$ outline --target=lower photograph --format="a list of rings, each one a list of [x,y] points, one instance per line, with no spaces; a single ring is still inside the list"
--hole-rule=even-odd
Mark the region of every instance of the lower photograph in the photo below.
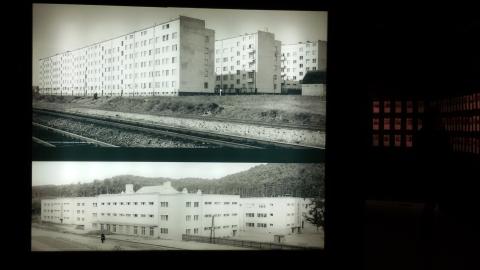
[[[144,250],[269,250],[284,249],[291,250],[324,249],[324,214],[325,192],[323,163],[268,163],[162,162],[107,162],[39,161],[32,163],[32,206],[31,251],[101,251]]]

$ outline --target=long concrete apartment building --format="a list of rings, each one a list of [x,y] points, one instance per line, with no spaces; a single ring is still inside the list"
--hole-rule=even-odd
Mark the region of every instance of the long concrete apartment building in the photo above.
[[[280,70],[281,66],[281,42],[276,40],[273,33],[258,31],[254,33],[242,35],[215,41],[215,72],[216,76],[215,83],[215,92],[218,93],[221,89],[223,93],[247,93],[270,94],[279,94],[281,89],[281,74]]]
[[[310,201],[299,198],[287,197],[261,198],[242,198],[238,195],[228,195],[204,194],[200,191],[190,193],[185,189],[180,192],[173,188],[169,181],[160,186],[145,186],[134,192],[132,184],[126,185],[125,191],[119,194],[104,194],[93,197],[62,198],[42,200],[41,205],[41,221],[62,224],[71,224],[80,226],[87,230],[99,230],[113,233],[149,237],[180,240],[183,234],[192,235],[222,237],[235,236],[242,232],[252,232],[272,234],[290,234],[301,230],[310,206]]]
[[[215,37],[214,30],[205,28],[205,21],[184,16],[180,16],[175,19],[80,48],[40,59],[39,90],[40,94],[57,95],[91,96],[95,94],[99,96],[146,96],[150,95],[163,96],[174,96],[192,93],[213,93],[215,79],[213,66],[214,56]]]
[[[325,41],[318,40],[312,42],[310,41],[293,44],[282,44],[281,70],[282,84],[282,89],[301,89],[301,82],[308,71],[326,71],[327,63],[327,42]]]

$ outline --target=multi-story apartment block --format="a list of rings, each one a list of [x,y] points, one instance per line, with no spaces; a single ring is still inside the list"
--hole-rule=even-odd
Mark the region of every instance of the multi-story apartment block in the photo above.
[[[242,210],[240,222],[241,226],[240,230],[260,233],[277,234],[283,235],[301,231],[305,225],[305,216],[309,214],[311,202],[309,199],[298,198],[294,197],[261,197],[257,198],[241,198],[241,210]]]
[[[310,204],[309,200],[289,197],[257,198],[242,198],[238,195],[203,194],[200,190],[195,193],[189,193],[185,188],[180,192],[173,188],[169,181],[160,186],[145,186],[134,192],[132,184],[127,184],[125,191],[119,194],[104,194],[93,197],[62,198],[56,199],[42,200],[41,220],[47,222],[79,225],[89,230],[101,230],[113,233],[170,239],[182,239],[182,234],[219,237],[236,236],[240,231],[276,234],[291,234],[303,227],[304,217],[308,212]]]
[[[308,41],[295,44],[283,44],[282,47],[281,70],[282,82],[282,89],[301,89],[301,82],[308,71],[316,71],[314,70],[326,71],[327,59],[327,42],[318,40],[312,42]]]
[[[183,16],[172,20],[114,38],[71,51],[44,58],[39,60],[40,70],[39,86],[41,94],[87,96],[96,95],[119,96],[132,96],[163,95],[172,96],[190,93],[213,93],[214,85],[214,31],[205,27],[205,21]]]
[[[216,76],[215,83],[215,92],[218,93],[221,89],[223,93],[266,93],[271,94],[280,93],[281,79],[280,74],[281,42],[276,40],[273,33],[260,31],[250,34],[246,34],[230,38],[215,41],[215,72]]]
[[[96,201],[96,197],[77,197],[75,198],[68,198],[50,199],[42,200],[41,205],[41,219],[48,222],[64,224],[72,224],[81,226],[86,229],[92,229],[92,224],[95,219],[94,215],[95,211],[94,202]]]

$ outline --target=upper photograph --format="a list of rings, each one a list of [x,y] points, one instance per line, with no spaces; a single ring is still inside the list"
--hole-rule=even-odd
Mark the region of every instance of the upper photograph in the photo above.
[[[272,148],[325,149],[327,39],[327,11],[279,11],[257,10],[138,7],[77,5],[33,4],[32,34],[32,148],[57,147],[144,147],[167,148]]]

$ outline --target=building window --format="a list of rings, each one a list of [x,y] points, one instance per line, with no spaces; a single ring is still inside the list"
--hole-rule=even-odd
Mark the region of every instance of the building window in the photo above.
[[[161,220],[164,221],[168,221],[168,215],[161,215]]]
[[[204,88],[207,89],[208,89],[208,83],[206,81],[204,84]],[[197,205],[197,207],[198,207],[198,206]]]
[[[187,215],[186,217],[186,221],[190,221],[191,219],[191,215]]]
[[[150,236],[154,236],[154,227],[150,227]]]
[[[161,205],[159,206],[164,207],[168,207],[168,202],[161,202]]]
[[[161,228],[160,231],[161,234],[168,234],[168,228]]]

